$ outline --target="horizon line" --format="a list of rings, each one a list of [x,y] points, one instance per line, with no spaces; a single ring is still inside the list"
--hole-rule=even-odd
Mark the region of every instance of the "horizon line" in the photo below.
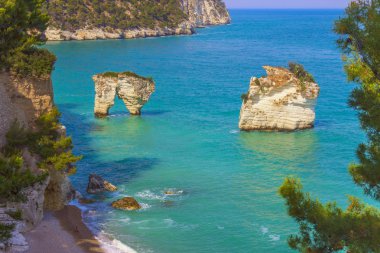
[[[251,7],[247,8],[241,7],[227,7],[227,9],[232,10],[345,10],[346,8],[310,8],[297,7],[291,8],[273,8],[269,7],[265,8],[261,7]]]

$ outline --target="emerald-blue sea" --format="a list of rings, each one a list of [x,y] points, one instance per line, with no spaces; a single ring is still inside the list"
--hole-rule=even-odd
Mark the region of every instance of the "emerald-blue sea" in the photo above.
[[[343,10],[231,10],[232,25],[197,29],[197,35],[129,40],[50,42],[46,47],[54,52],[58,58],[53,76],[56,103],[62,114],[62,121],[73,138],[75,153],[85,156],[78,164],[78,171],[71,179],[75,187],[87,197],[96,198],[98,202],[84,206],[84,219],[98,234],[105,236],[117,245],[125,244],[138,252],[179,253],[234,252],[281,253],[292,252],[287,245],[287,237],[297,231],[297,224],[287,215],[285,204],[276,192],[286,176],[293,175],[301,178],[306,190],[323,201],[336,201],[344,207],[348,195],[358,196],[373,204],[352,181],[347,171],[348,164],[355,161],[356,146],[364,139],[354,110],[347,106],[347,99],[355,84],[347,84],[340,53],[335,42],[337,37],[332,31],[335,20],[343,14]],[[314,129],[290,133],[252,132],[240,132],[238,128],[241,94],[248,90],[250,76],[264,76],[263,65],[286,66],[289,61],[301,62],[315,77],[321,88],[316,110],[317,117]],[[117,101],[108,118],[96,119],[93,114],[94,100],[94,86],[92,75],[106,71],[127,71],[153,77],[156,83],[156,91],[143,109],[142,117],[130,116],[121,101]],[[89,173],[97,173],[119,187],[117,192],[91,196],[85,194]],[[133,196],[143,205],[142,210],[130,212],[111,209],[110,202],[125,196]],[[163,192],[170,189],[181,191],[178,195],[166,196]]]

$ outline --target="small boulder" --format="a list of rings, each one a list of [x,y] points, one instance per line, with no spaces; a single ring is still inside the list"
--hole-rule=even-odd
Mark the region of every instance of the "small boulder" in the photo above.
[[[112,192],[117,190],[117,187],[105,180],[103,178],[96,174],[90,174],[89,178],[89,182],[87,188],[87,192],[91,194],[98,193],[106,191],[108,191]]]
[[[112,207],[116,208],[117,209],[125,210],[130,211],[141,209],[141,205],[132,197],[125,197],[121,199],[116,201],[112,202]]]

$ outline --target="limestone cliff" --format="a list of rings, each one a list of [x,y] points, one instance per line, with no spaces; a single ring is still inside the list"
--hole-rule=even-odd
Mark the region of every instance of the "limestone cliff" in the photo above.
[[[194,33],[196,27],[202,27],[208,25],[214,25],[230,23],[230,17],[223,0],[177,0],[173,1],[159,0],[155,1],[143,0],[133,2],[128,0],[115,1],[111,0],[105,0],[101,2],[92,0],[82,0],[73,6],[71,2],[60,0],[51,0],[46,3],[48,12],[51,18],[49,27],[44,34],[48,40],[85,40],[108,39],[124,39],[178,35],[189,35]]]
[[[224,2],[221,0],[181,0],[182,4],[183,11],[187,14],[189,21],[196,27],[211,25],[227,24],[231,22],[230,16]]]
[[[5,135],[12,123],[17,119],[22,124],[26,126],[28,125],[32,125],[35,120],[44,113],[50,111],[53,107],[53,92],[52,83],[50,78],[43,79],[29,78],[20,78],[7,72],[0,72],[0,147],[5,144]]]
[[[155,90],[155,84],[152,79],[139,76],[131,72],[116,73],[112,72],[107,72],[109,73],[99,74],[92,77],[95,83],[95,103],[94,112],[96,116],[100,117],[107,116],[110,108],[113,106],[116,95],[123,100],[127,108],[132,115],[141,115],[141,109],[149,99],[151,95]]]
[[[6,135],[12,124],[17,120],[24,128],[33,130],[35,127],[34,123],[37,118],[43,114],[52,110],[54,105],[52,81],[50,77],[42,78],[24,78],[18,77],[8,72],[0,72],[0,150],[6,143]],[[26,202],[12,202],[0,203],[0,224],[6,222],[7,219],[16,225],[11,238],[8,244],[14,252],[28,248],[26,242],[20,232],[24,232],[30,230],[42,220],[44,207],[50,210],[56,210],[62,208],[69,201],[73,194],[73,190],[69,180],[65,172],[57,172],[51,173],[44,181],[37,183],[27,188],[22,191],[26,199]],[[33,173],[38,174],[42,172],[38,166],[40,159],[38,156],[30,153],[26,146],[22,151],[23,165],[24,169],[30,169]],[[13,221],[6,215],[1,214],[10,210],[16,210],[21,212],[22,221]],[[4,244],[0,246],[0,251],[6,249]]]
[[[242,130],[271,130],[290,131],[298,129],[304,129],[313,127],[315,119],[315,114],[314,109],[316,100],[319,94],[319,87],[316,83],[300,80],[297,76],[287,69],[278,67],[274,67],[264,66],[268,76],[259,78],[252,77],[248,93],[243,95],[243,102],[240,113],[239,128]]]

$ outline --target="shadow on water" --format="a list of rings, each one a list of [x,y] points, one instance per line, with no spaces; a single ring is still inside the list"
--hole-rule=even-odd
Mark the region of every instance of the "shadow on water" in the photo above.
[[[142,114],[142,115],[147,116],[158,116],[166,114],[172,112],[167,110],[166,111],[162,110],[163,111],[158,110],[144,111],[143,109]],[[130,113],[125,111],[121,111],[117,110],[118,111],[111,111],[111,112],[108,118],[123,116],[122,117],[130,116]]]
[[[78,105],[74,104],[59,104],[58,107],[62,114],[61,122],[67,127],[67,134],[72,137],[74,148],[73,152],[77,155],[83,155],[83,159],[77,163],[77,172],[71,179],[74,185],[80,192],[84,192],[86,188],[88,175],[92,173],[96,173],[104,177],[116,185],[119,184],[123,184],[139,176],[141,172],[152,169],[159,161],[155,158],[145,157],[127,157],[114,161],[102,161],[98,150],[92,146],[94,135],[104,135],[108,130],[108,126],[107,121],[112,121],[112,119],[107,118],[107,120],[89,120],[88,115],[84,114],[79,114],[74,112]],[[131,128],[138,128],[139,120],[137,119],[129,118],[125,121],[132,123],[127,126],[134,126]]]

